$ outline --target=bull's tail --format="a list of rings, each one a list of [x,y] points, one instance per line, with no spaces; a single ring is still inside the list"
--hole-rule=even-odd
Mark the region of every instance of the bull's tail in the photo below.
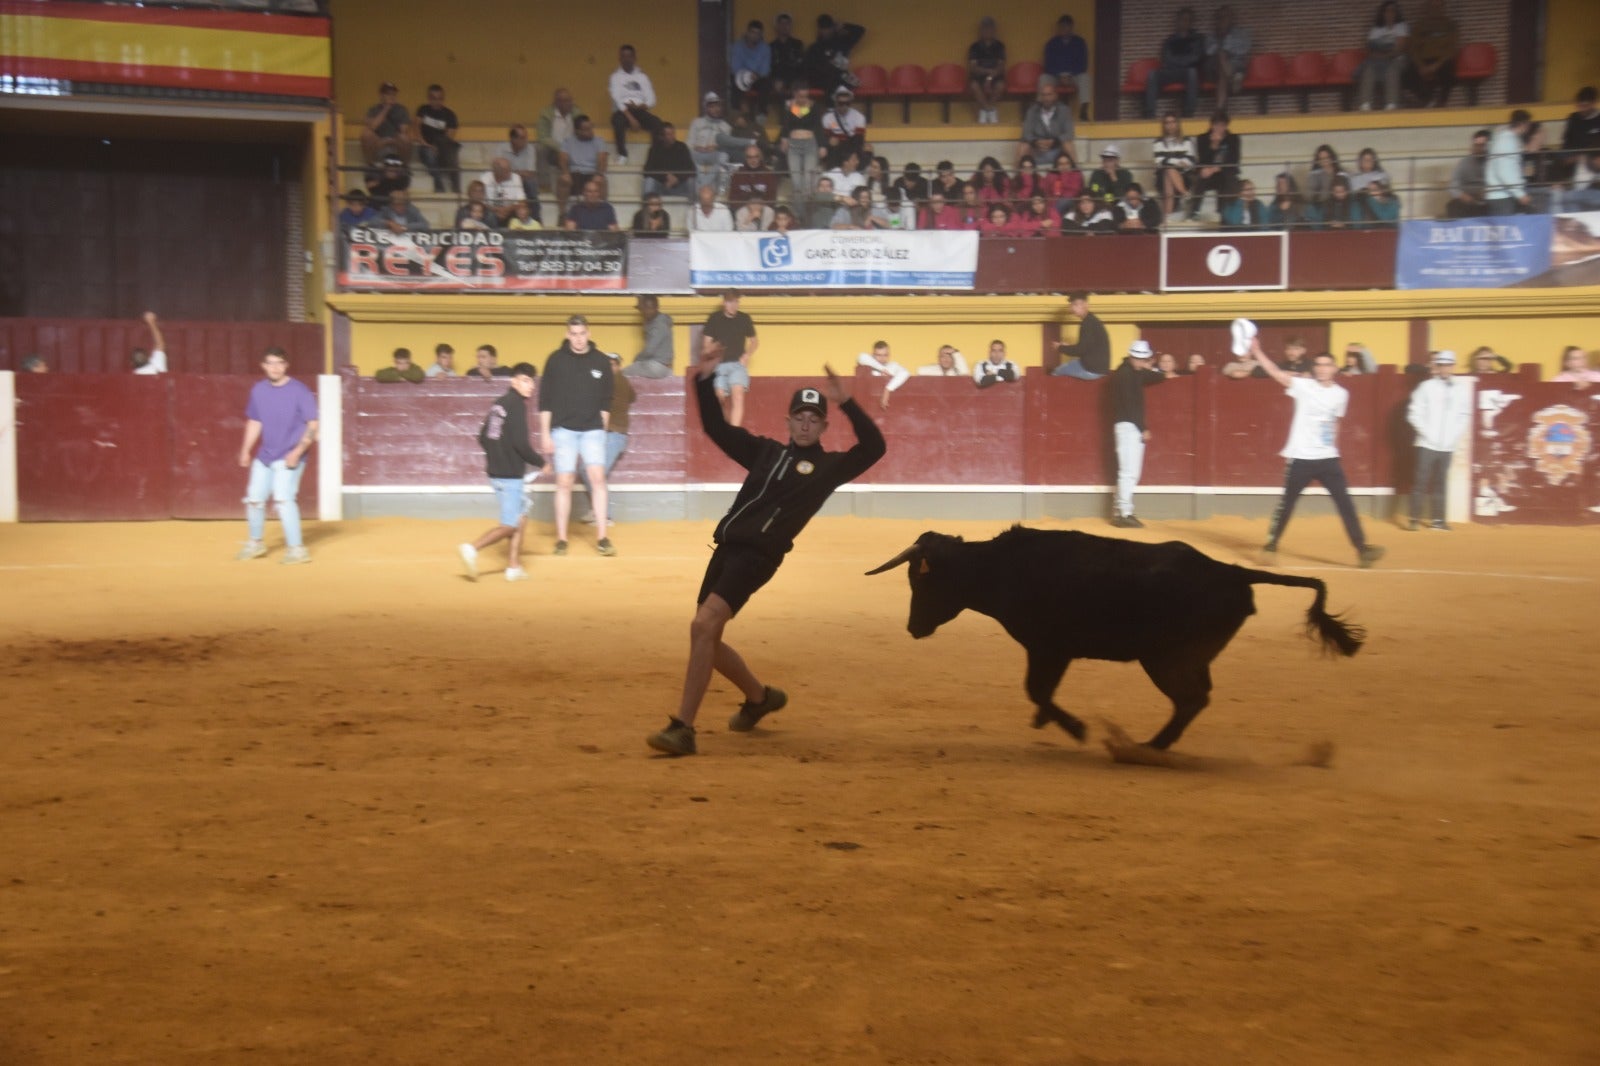
[[[1327,586],[1321,579],[1288,575],[1241,567],[1251,584],[1266,584],[1313,589],[1317,595],[1307,613],[1305,625],[1308,638],[1320,641],[1325,653],[1352,656],[1360,649],[1366,639],[1366,631],[1363,627],[1344,622],[1341,616],[1326,612]]]

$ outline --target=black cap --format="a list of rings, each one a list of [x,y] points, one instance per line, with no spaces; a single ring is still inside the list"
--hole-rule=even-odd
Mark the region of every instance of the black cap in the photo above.
[[[814,410],[822,419],[827,419],[827,401],[825,396],[817,389],[805,386],[794,393],[788,410],[791,415],[803,409]]]

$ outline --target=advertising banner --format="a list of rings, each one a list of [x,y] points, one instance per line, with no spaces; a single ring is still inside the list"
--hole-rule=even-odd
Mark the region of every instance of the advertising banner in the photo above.
[[[616,231],[512,231],[465,230],[394,233],[386,229],[355,227],[340,240],[339,285],[354,290],[471,291],[621,290],[626,286],[626,235]]]
[[[1551,266],[1552,219],[1547,215],[1514,215],[1455,220],[1423,220],[1402,222],[1396,256],[1396,288],[1403,289],[1480,288],[1506,287],[1546,274]]]
[[[975,231],[805,230],[786,233],[692,233],[690,247],[690,282],[696,289],[729,286],[751,289],[915,289],[972,290],[975,285],[978,255],[978,235]]]

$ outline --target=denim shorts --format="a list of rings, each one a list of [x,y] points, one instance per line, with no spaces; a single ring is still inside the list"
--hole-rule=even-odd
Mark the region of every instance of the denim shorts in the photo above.
[[[555,473],[560,474],[570,474],[576,471],[580,455],[584,467],[605,467],[607,434],[604,429],[579,431],[556,428],[552,430]]]
[[[750,385],[750,379],[747,368],[741,362],[734,360],[719,364],[714,372],[714,385],[717,392],[725,395],[731,393],[732,387],[738,386],[748,390]]]
[[[514,479],[490,478],[497,499],[500,525],[514,527],[522,521],[524,509],[523,483],[522,479]]]

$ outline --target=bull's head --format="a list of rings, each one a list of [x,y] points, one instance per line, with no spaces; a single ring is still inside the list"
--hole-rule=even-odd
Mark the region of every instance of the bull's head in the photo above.
[[[907,629],[914,638],[921,639],[934,633],[938,627],[956,617],[967,606],[960,594],[957,580],[955,551],[962,542],[962,538],[929,531],[921,535],[913,545],[883,564],[867,572],[869,576],[885,572],[903,564],[908,564],[908,574],[912,595]]]

